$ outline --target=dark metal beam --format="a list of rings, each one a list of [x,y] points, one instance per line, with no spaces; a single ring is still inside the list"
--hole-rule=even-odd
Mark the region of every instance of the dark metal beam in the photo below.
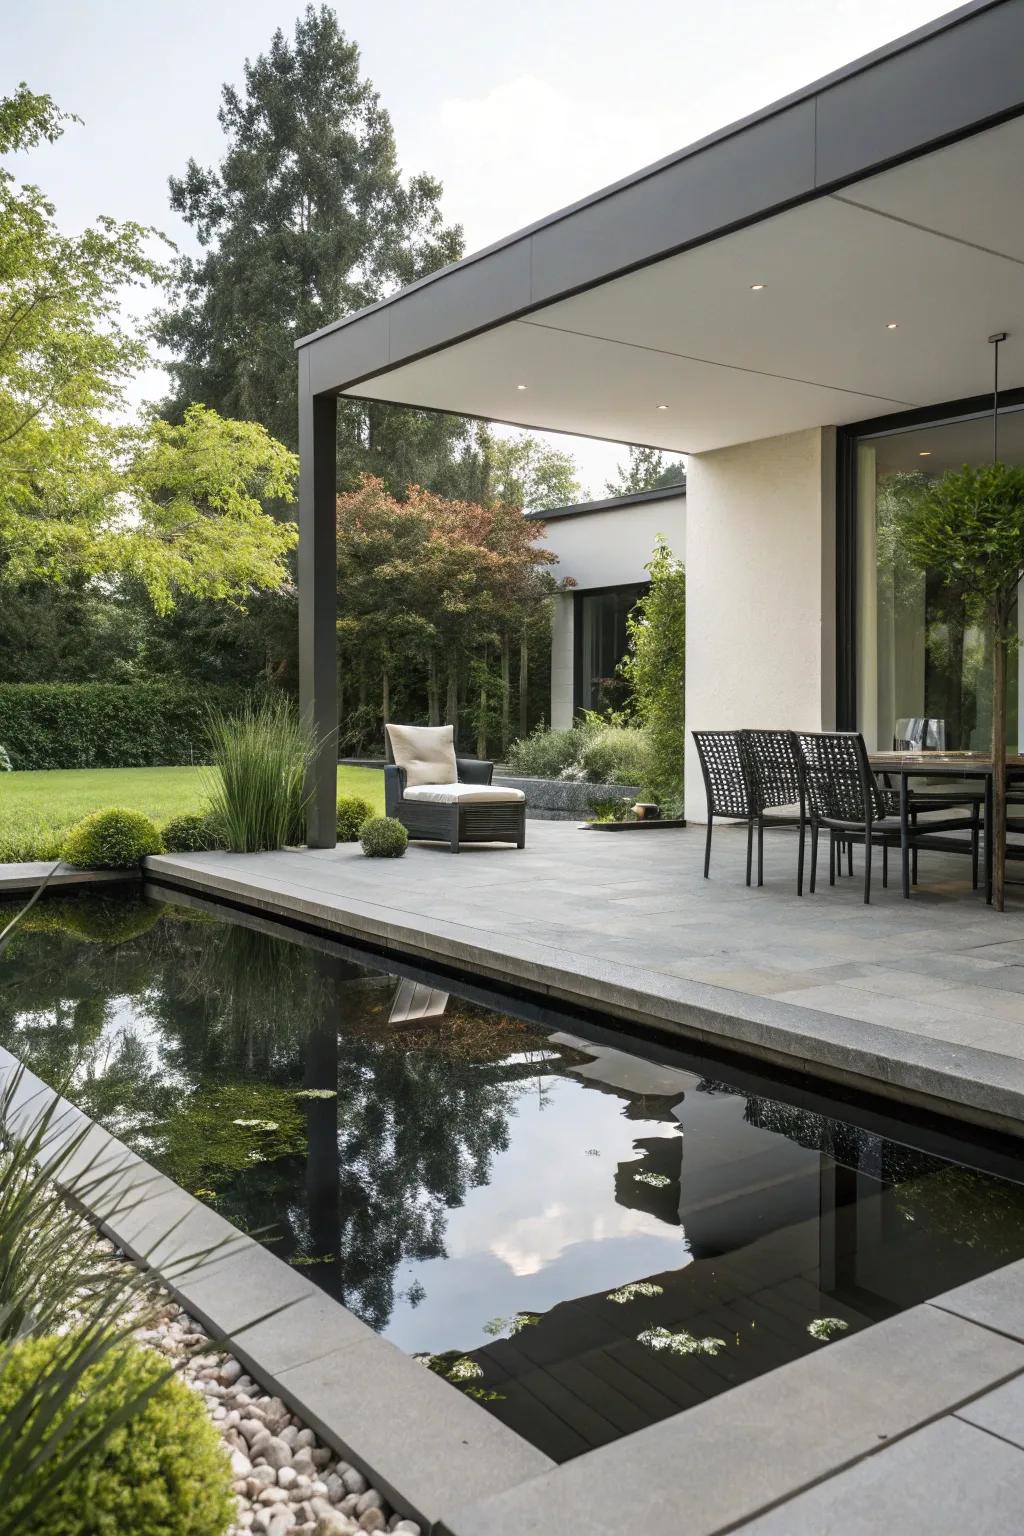
[[[299,590],[299,680],[301,713],[312,724],[317,746],[308,786],[311,792],[307,814],[307,842],[310,847],[329,848],[336,845],[337,749],[337,657],[336,624],[337,573],[336,558],[336,450],[337,406],[335,396],[310,392],[308,367],[300,353],[299,380],[299,448],[300,456],[298,568]]]

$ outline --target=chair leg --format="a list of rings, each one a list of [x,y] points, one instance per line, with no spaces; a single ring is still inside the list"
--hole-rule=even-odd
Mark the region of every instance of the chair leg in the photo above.
[[[883,856],[882,865],[882,882],[883,888],[887,888],[888,884],[888,842],[882,844],[882,852]]]
[[[918,820],[918,814],[915,810],[911,815],[911,822],[912,834],[915,839],[915,843],[912,849],[911,860],[912,867],[911,872],[912,884],[916,886],[918,882],[918,850],[916,844],[916,832]]]
[[[806,834],[806,823],[801,816],[798,840],[798,878],[797,882],[798,896],[802,897],[803,892]]]
[[[763,818],[759,815],[758,820],[757,843],[758,872],[757,883],[758,887],[763,887],[763,839],[764,829]]]
[[[872,844],[870,833],[866,831],[864,842],[864,864],[865,868],[864,879],[864,904],[870,904],[871,874]]]
[[[704,864],[704,877],[706,880],[709,876],[709,871],[711,851],[713,816],[709,810],[708,815]]]
[[[754,825],[753,817],[748,817],[748,831],[746,865],[746,884],[748,888],[751,885],[752,867],[753,835]]]
[[[853,873],[853,843],[851,838],[847,842],[848,870],[849,875],[852,879]]]
[[[811,827],[811,867],[809,889],[811,894],[815,894],[816,884],[817,856],[818,852],[818,825],[816,820],[812,820]]]
[[[971,843],[972,851],[972,889],[977,892],[979,881],[979,811],[978,801],[973,801],[972,808]]]
[[[834,886],[835,882],[836,856],[836,836],[834,831],[830,831],[829,838],[829,882],[830,886]]]
[[[453,813],[450,831],[450,851],[457,854],[460,850],[459,828],[459,811],[457,805],[453,809]]]

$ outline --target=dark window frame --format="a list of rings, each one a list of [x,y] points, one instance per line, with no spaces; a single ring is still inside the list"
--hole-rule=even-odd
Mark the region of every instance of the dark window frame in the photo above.
[[[583,682],[583,602],[585,598],[634,591],[636,595],[635,606],[650,589],[650,580],[574,589],[573,594],[573,714],[574,720],[585,706],[582,704]]]
[[[859,730],[857,715],[857,551],[858,547],[856,453],[857,441],[864,437],[894,434],[920,426],[991,414],[993,397],[988,393],[864,420],[837,428],[836,461],[836,729]],[[1024,407],[1024,388],[1000,390],[999,401],[1000,409]]]

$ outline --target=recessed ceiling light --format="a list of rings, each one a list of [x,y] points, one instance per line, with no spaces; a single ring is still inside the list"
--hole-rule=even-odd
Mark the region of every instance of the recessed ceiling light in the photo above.
[[[919,450],[919,456],[924,457],[931,456],[931,450]]]
[[[751,291],[763,291],[766,286],[764,283],[759,282],[751,285]]]
[[[522,383],[516,385],[517,391],[525,391],[528,386]]]
[[[894,330],[899,327],[897,322],[888,322],[886,328],[890,330]]]
[[[657,404],[657,410],[662,411],[666,411],[668,408],[668,404]]]

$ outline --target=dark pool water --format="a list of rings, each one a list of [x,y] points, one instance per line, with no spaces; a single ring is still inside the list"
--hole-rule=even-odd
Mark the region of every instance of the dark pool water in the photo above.
[[[906,1131],[823,1107],[798,1107],[750,1086],[750,1074],[708,1069],[591,1029],[531,1021],[465,1000],[458,983],[396,975],[308,937],[256,932],[241,919],[167,899],[55,897],[34,910],[0,964],[0,1041],[136,1150],[244,1230],[267,1228],[273,1251],[559,1461],[630,1432],[1024,1254],[1024,1190],[1014,1181],[918,1149]]]

